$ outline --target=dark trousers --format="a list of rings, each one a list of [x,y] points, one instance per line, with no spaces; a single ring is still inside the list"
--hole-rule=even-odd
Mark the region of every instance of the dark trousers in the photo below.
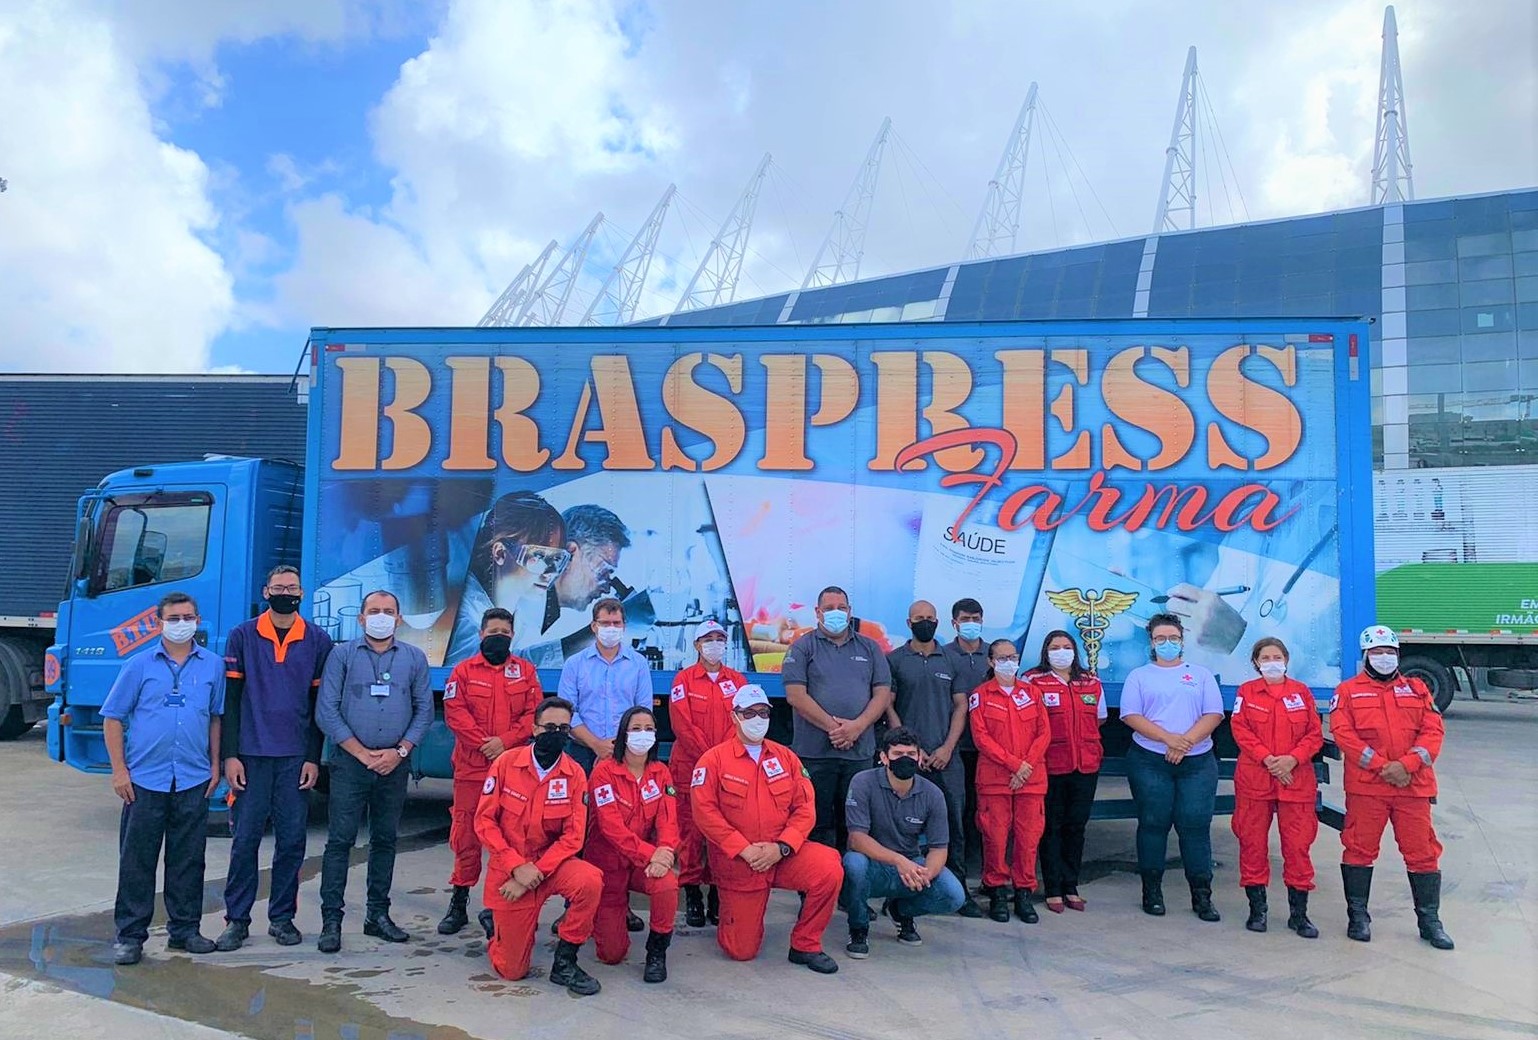
[[[566,748],[566,754],[574,760],[583,770],[587,775],[591,773],[596,764],[596,753],[573,739],[568,741]]]
[[[1076,895],[1082,861],[1086,826],[1091,814],[1098,782],[1098,773],[1073,772],[1049,777],[1045,805],[1045,829],[1040,846],[1040,854],[1044,894],[1049,897]]]
[[[1184,870],[1188,879],[1210,879],[1213,873],[1210,831],[1218,779],[1217,759],[1212,751],[1185,757],[1177,766],[1170,763],[1162,756],[1133,743],[1126,755],[1127,776],[1138,815],[1136,840],[1139,870],[1164,870],[1167,853],[1168,833],[1172,824],[1177,834]]]
[[[861,759],[817,758],[802,760],[813,786],[815,795],[816,823],[810,835],[810,840],[843,850],[848,840],[844,822],[844,807],[850,782],[857,773],[871,767],[872,763]]]
[[[963,816],[965,862],[980,861],[982,854],[982,835],[977,823],[977,813],[978,809],[976,785],[976,773],[978,761],[978,752],[974,749],[962,748],[958,753],[963,766],[964,776],[965,802]]]
[[[120,823],[120,862],[114,917],[118,943],[144,943],[154,911],[157,868],[164,848],[165,878],[163,897],[171,938],[186,938],[198,932],[202,914],[207,816],[206,785],[200,784],[182,791],[162,792],[149,790],[134,784],[134,802],[123,807]]]
[[[948,847],[947,866],[956,877],[964,883],[966,878],[966,840],[963,819],[966,799],[965,774],[962,761],[954,755],[943,771],[925,771],[920,774],[940,788],[944,796],[947,810],[949,842]]]
[[[275,923],[292,920],[296,914],[300,872],[306,851],[308,797],[299,787],[304,756],[279,757],[245,756],[240,759],[245,769],[246,789],[238,794],[232,809],[234,830],[224,897],[227,921],[249,923],[258,888],[258,851],[267,824],[270,819],[275,833],[268,920]]]
[[[342,919],[350,854],[366,810],[370,823],[370,841],[367,866],[366,915],[388,912],[395,861],[398,825],[407,792],[409,769],[404,761],[386,777],[373,772],[348,753],[338,750],[330,764],[328,838],[322,862],[321,907],[323,921]]]

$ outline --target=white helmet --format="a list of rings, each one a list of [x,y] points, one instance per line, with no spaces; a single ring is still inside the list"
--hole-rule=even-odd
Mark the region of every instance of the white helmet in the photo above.
[[[1396,632],[1390,628],[1381,624],[1368,627],[1362,631],[1360,638],[1360,647],[1363,651],[1377,647],[1390,647],[1398,649],[1399,645],[1399,640]]]

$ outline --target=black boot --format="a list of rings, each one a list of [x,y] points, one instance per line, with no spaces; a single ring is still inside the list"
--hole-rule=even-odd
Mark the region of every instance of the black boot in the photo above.
[[[646,923],[637,915],[631,911],[627,910],[626,919],[626,927],[629,932],[638,932],[646,929]]]
[[[1317,929],[1307,917],[1308,899],[1308,891],[1288,887],[1289,914],[1287,926],[1301,937],[1309,939],[1317,938],[1319,934]]]
[[[664,934],[652,930],[647,938],[645,963],[642,980],[646,983],[660,983],[667,980],[666,952],[670,945],[671,933]]]
[[[1010,896],[1010,889],[1006,886],[998,886],[991,889],[989,894],[990,902],[988,915],[991,920],[1002,923],[1010,921],[1011,913],[1009,904]]]
[[[1016,889],[1014,897],[1014,906],[1015,912],[1022,922],[1032,924],[1039,923],[1039,916],[1030,897],[1030,893],[1024,889]]]
[[[1251,885],[1244,888],[1249,902],[1249,915],[1245,924],[1246,929],[1256,932],[1267,932],[1267,921],[1268,909],[1267,888],[1263,885]]]
[[[468,923],[467,904],[469,892],[468,886],[453,886],[449,909],[437,926],[437,932],[442,935],[455,935]]]
[[[478,922],[484,933],[485,939],[489,941],[494,937],[495,931],[494,914],[492,910],[488,909],[482,909],[478,915]]]
[[[1440,871],[1421,873],[1410,872],[1408,875],[1417,918],[1420,937],[1438,950],[1454,950],[1454,943],[1444,929],[1439,917],[1441,878]]]
[[[563,986],[574,996],[585,996],[597,994],[601,988],[600,983],[584,971],[577,963],[578,944],[560,939],[556,945],[553,963],[548,976],[552,984]]]
[[[1373,867],[1341,864],[1341,870],[1348,915],[1347,937],[1356,941],[1367,942],[1371,941],[1370,918],[1368,906]]]
[[[1200,920],[1208,922],[1216,922],[1221,920],[1221,916],[1212,903],[1211,876],[1188,878],[1191,895],[1192,910]]]
[[[684,885],[683,889],[685,900],[685,924],[690,927],[703,927],[706,923],[706,914],[703,891],[699,885]]]
[[[720,897],[715,885],[708,886],[706,906],[706,920],[712,926],[718,925],[720,918]]]
[[[1154,916],[1163,916],[1166,912],[1162,888],[1163,870],[1146,870],[1140,872],[1142,883],[1142,908],[1145,913]]]

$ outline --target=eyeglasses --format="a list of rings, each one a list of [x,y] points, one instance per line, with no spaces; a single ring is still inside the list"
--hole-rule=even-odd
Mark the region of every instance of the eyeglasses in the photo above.
[[[302,587],[298,585],[269,585],[268,592],[272,594],[283,595],[296,595],[301,593]]]
[[[771,718],[772,712],[770,707],[766,705],[761,705],[745,709],[736,709],[735,714],[741,718],[746,719],[767,719]]]
[[[511,562],[515,565],[541,574],[560,575],[570,563],[571,554],[565,549],[529,544],[518,545],[511,556]]]
[[[1016,656],[1009,656],[1007,657],[1001,657],[993,659],[993,664],[996,666],[1006,662],[1019,663],[1019,658]]]
[[[560,724],[548,723],[537,726],[542,732],[550,733],[569,734],[572,728],[570,724]]]
[[[171,615],[161,618],[162,624],[168,623],[193,621],[194,622],[198,620],[196,615]]]

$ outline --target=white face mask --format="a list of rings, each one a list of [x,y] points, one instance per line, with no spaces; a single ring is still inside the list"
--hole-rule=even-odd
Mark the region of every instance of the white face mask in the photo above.
[[[612,648],[619,645],[622,639],[624,630],[623,626],[609,625],[602,625],[597,630],[596,637],[599,644],[605,648]]]
[[[1397,654],[1391,653],[1368,653],[1368,662],[1375,671],[1383,675],[1388,675],[1397,671],[1399,658]]]
[[[388,614],[372,614],[364,616],[364,631],[369,637],[379,640],[387,639],[392,636],[396,628],[397,618]]]
[[[1287,667],[1286,661],[1265,661],[1258,664],[1258,669],[1263,677],[1270,680],[1276,680],[1285,675]]]
[[[997,661],[993,665],[995,675],[1003,681],[1013,681],[1018,671],[1019,664],[1017,660],[1006,659]]]
[[[188,643],[194,637],[197,627],[197,620],[180,620],[163,623],[161,632],[164,639],[168,642],[176,644]]]
[[[656,743],[656,731],[629,731],[626,735],[626,746],[629,751],[638,755],[646,754]]]
[[[1075,650],[1070,648],[1049,649],[1047,656],[1050,666],[1055,669],[1068,669],[1073,663],[1075,659]]]
[[[742,732],[746,740],[751,743],[761,743],[766,736],[770,726],[770,719],[750,718],[741,721]]]
[[[705,663],[712,666],[717,665],[723,660],[726,647],[726,642],[719,640],[712,640],[701,643],[700,656]]]

